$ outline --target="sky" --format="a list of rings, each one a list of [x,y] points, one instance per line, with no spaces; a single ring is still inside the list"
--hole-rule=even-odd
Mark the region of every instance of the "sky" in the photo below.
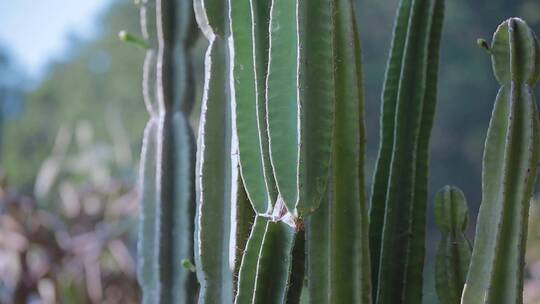
[[[1,0],[0,5],[0,46],[7,49],[21,68],[32,78],[39,78],[43,73],[48,62],[54,59],[60,59],[65,55],[69,45],[67,38],[73,34],[82,38],[91,38],[96,32],[96,18],[103,9],[107,7],[111,0]]]

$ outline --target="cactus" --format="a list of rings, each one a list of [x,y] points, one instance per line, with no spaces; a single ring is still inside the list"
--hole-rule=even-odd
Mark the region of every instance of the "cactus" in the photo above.
[[[254,1],[229,1],[231,19],[232,63],[232,75],[234,83],[232,91],[236,120],[236,131],[238,135],[239,153],[242,176],[248,195],[257,213],[268,214],[272,212],[272,208],[277,196],[269,157],[266,122],[265,76],[267,67],[268,45],[268,38],[264,31],[268,30],[269,14],[269,1]]]
[[[229,303],[233,301],[234,293],[233,270],[230,266],[230,255],[229,251],[231,227],[231,201],[237,194],[233,192],[233,185],[237,184],[233,177],[233,171],[237,170],[237,158],[232,154],[234,150],[232,118],[229,91],[229,53],[227,42],[228,31],[225,1],[201,0],[194,3],[197,21],[209,44],[205,58],[205,79],[198,137],[197,164],[196,175],[197,195],[196,234],[195,254],[198,280],[200,284],[199,303]]]
[[[139,279],[143,292],[143,303],[192,303],[194,299],[195,279],[191,271],[180,265],[182,260],[191,261],[193,257],[194,171],[194,144],[192,131],[187,121],[191,106],[193,94],[190,83],[190,66],[186,64],[192,25],[191,3],[185,1],[159,0],[153,2],[143,1],[141,8],[141,21],[143,36],[148,46],[144,67],[143,94],[150,117],[144,135],[141,162],[141,208],[138,251],[139,261]]]
[[[196,158],[194,154],[194,137],[188,121],[194,96],[189,51],[194,42],[191,2],[178,0],[144,0],[141,6],[142,41],[124,32],[119,36],[146,50],[143,79],[143,94],[150,117],[144,134],[140,173],[141,206],[138,253],[138,278],[143,291],[143,303],[213,303],[395,303],[421,303],[422,294],[429,141],[436,102],[438,59],[445,0],[400,0],[383,94],[381,139],[368,218],[364,185],[364,109],[360,47],[352,0],[261,0],[239,1],[197,0],[193,4],[197,21],[209,43],[205,59],[205,78]],[[457,188],[446,187],[436,196],[435,215],[442,237],[436,262],[436,285],[441,302],[448,303],[460,303],[520,303],[528,206],[539,160],[539,126],[532,88],[540,76],[540,47],[533,33],[521,19],[512,18],[499,26],[490,49],[484,41],[478,42],[491,53],[496,78],[501,85],[487,136],[483,168],[483,196],[471,264],[464,284],[471,247],[464,234],[468,220],[465,198]],[[193,258],[200,289],[198,295],[191,262]]]
[[[372,191],[370,215],[370,241],[374,294],[377,303],[420,303],[422,295],[422,276],[424,257],[425,217],[427,194],[428,148],[435,106],[439,48],[444,8],[444,0],[402,0],[398,12],[391,52],[387,69],[383,95],[381,126],[381,140]]]
[[[491,50],[491,55],[495,76],[501,87],[496,99],[487,135],[484,152],[482,180],[482,200],[478,217],[475,240],[470,267],[462,297],[462,304],[486,303],[522,303],[523,269],[529,202],[536,179],[539,156],[539,127],[537,110],[532,88],[537,82],[540,71],[540,61],[539,44],[534,34],[522,19],[512,18],[502,23],[494,34]]]
[[[335,112],[330,180],[328,184],[327,195],[320,207],[306,221],[309,300],[313,303],[371,303],[371,290],[367,230],[368,226],[366,202],[365,198],[363,165],[365,136],[363,114],[363,98],[362,72],[359,41],[353,7],[350,0],[337,0],[334,13],[335,22],[334,47],[336,65],[335,76],[336,85]]]
[[[442,234],[442,238],[439,244],[435,264],[435,281],[437,294],[442,304],[454,304],[459,303],[466,277],[470,261],[471,253],[471,245],[465,234],[468,224],[468,215],[467,204],[463,193],[458,189],[454,187],[446,186],[438,192],[435,198],[434,209],[436,223]]]
[[[281,0],[273,0],[271,8],[269,38],[269,56],[267,82],[267,112],[270,156],[275,179],[281,200],[283,200],[289,212],[296,217],[302,217],[315,210],[320,203],[325,191],[330,159],[335,91],[333,41],[333,0],[301,0],[297,1]]]

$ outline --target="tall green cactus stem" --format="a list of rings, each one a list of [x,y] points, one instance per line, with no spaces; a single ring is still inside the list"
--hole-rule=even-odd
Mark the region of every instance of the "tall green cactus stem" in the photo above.
[[[437,253],[435,265],[435,280],[436,290],[441,304],[454,304],[459,303],[467,274],[469,266],[472,248],[470,243],[465,234],[468,224],[468,212],[467,205],[464,194],[458,189],[454,187],[446,186],[438,192],[435,198],[434,210],[436,223],[441,232],[442,236]]]
[[[175,0],[157,0],[153,2],[144,0],[141,10],[141,22],[143,35],[151,47],[147,52],[144,68],[143,93],[150,117],[145,133],[141,163],[141,179],[142,201],[139,246],[139,279],[142,287],[144,303],[192,303],[194,299],[195,279],[191,271],[181,266],[181,260],[193,260],[194,175],[194,141],[192,131],[187,121],[192,102],[193,95],[190,74],[190,66],[187,59],[188,38],[191,34],[192,22],[191,4],[185,1]]]
[[[444,0],[401,0],[394,31],[391,54],[389,58],[383,95],[381,126],[381,140],[372,191],[370,217],[370,247],[372,251],[372,275],[377,303],[420,303],[422,296],[422,276],[425,247],[425,216],[427,196],[428,156],[429,141],[436,102],[436,93],[440,39],[444,12]]]
[[[276,182],[280,196],[292,215],[301,217],[315,210],[320,203],[325,191],[330,160],[334,104],[334,83],[333,0],[273,0],[271,5],[269,55],[267,82],[267,114],[271,161]]]
[[[336,0],[334,48],[336,66],[335,75],[336,89],[334,138],[332,149],[331,176],[328,186],[328,196],[321,205],[306,221],[309,298],[311,303],[371,303],[371,291],[367,210],[365,195],[363,166],[365,137],[363,116],[364,109],[360,47],[353,8],[350,0]]]
[[[199,25],[209,42],[205,60],[205,79],[198,139],[197,164],[196,174],[197,181],[196,250],[196,257],[197,277],[200,284],[199,303],[232,303],[234,295],[233,271],[230,264],[231,204],[233,197],[232,189],[237,180],[233,180],[233,170],[237,170],[236,155],[233,154],[233,145],[232,118],[229,91],[229,55],[227,39],[228,31],[227,5],[226,1],[212,0],[197,0],[194,4],[197,21]]]
[[[476,234],[471,263],[462,298],[463,304],[490,303],[522,303],[523,271],[529,204],[536,179],[540,140],[537,108],[532,88],[537,82],[540,71],[540,51],[539,44],[534,34],[523,20],[516,18],[511,18],[500,25],[494,35],[491,50],[494,73],[501,86],[494,107],[485,145],[483,164],[482,185],[482,201],[479,213]]]
[[[230,9],[231,37],[232,41],[231,48],[233,85],[232,90],[236,120],[236,131],[238,135],[241,170],[247,192],[255,210],[260,214],[267,214],[272,212],[272,207],[276,199],[276,189],[269,157],[266,115],[265,77],[267,68],[268,49],[268,33],[270,6],[270,0],[253,0],[249,1],[229,1]]]

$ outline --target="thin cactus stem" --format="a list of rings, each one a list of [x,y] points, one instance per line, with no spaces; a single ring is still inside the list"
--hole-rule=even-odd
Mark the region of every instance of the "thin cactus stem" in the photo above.
[[[435,262],[435,286],[441,304],[452,304],[459,303],[467,274],[469,266],[472,248],[470,243],[466,236],[466,231],[468,224],[468,214],[467,205],[464,194],[458,189],[454,187],[446,186],[438,192],[435,198],[434,210],[436,223],[441,233],[442,237],[439,245]]]
[[[494,107],[487,135],[484,152],[482,179],[482,201],[479,212],[475,240],[470,267],[462,297],[462,303],[468,304],[485,303],[523,303],[523,271],[529,204],[536,178],[540,144],[538,114],[532,87],[537,83],[540,71],[540,61],[539,44],[534,34],[524,21],[518,18],[511,18],[502,23],[494,34],[491,48],[493,68],[496,78],[501,85]]]
[[[388,64],[383,95],[381,127],[381,141],[372,190],[370,217],[370,246],[372,254],[372,278],[374,285],[374,294],[377,303],[420,303],[422,296],[425,231],[425,216],[427,196],[428,154],[429,142],[436,100],[439,48],[444,8],[444,0],[402,0],[399,7],[392,45],[392,49]]]

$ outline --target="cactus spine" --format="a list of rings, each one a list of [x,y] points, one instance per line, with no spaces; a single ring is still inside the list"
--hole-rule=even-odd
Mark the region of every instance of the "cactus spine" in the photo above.
[[[444,7],[444,0],[402,0],[399,8],[390,57],[387,69],[383,97],[381,127],[381,142],[373,185],[370,215],[370,246],[372,250],[372,276],[375,288],[376,303],[420,303],[422,295],[422,276],[424,256],[425,216],[427,196],[428,149],[436,99],[436,93],[439,47]]]
[[[439,244],[435,264],[435,281],[437,294],[442,304],[452,304],[459,303],[466,277],[470,261],[471,253],[471,245],[465,234],[468,224],[468,215],[467,204],[463,193],[458,189],[454,187],[446,186],[438,192],[435,198],[434,209],[436,223],[442,234],[442,238]]]
[[[142,203],[140,220],[139,249],[139,278],[143,289],[143,303],[190,303],[194,301],[193,291],[196,287],[193,274],[187,269],[181,266],[181,260],[193,260],[194,169],[194,146],[193,135],[187,120],[191,107],[193,95],[187,53],[192,26],[191,4],[185,1],[159,0],[153,1],[143,1],[141,8],[141,22],[143,35],[150,45],[145,58],[143,84],[143,93],[150,118],[144,134],[141,162],[141,187]]]
[[[540,71],[540,61],[539,44],[534,34],[523,20],[516,18],[511,18],[500,25],[494,35],[491,50],[494,73],[501,86],[496,99],[484,149],[482,184],[482,201],[479,213],[474,247],[469,271],[462,298],[463,304],[490,303],[522,303],[523,269],[529,203],[536,178],[539,155],[539,128],[536,104],[532,89],[537,82]]]

